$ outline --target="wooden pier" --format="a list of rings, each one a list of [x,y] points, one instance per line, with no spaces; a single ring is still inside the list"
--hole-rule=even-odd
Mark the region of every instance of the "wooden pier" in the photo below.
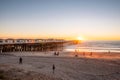
[[[63,48],[63,44],[67,42],[64,41],[43,41],[45,42],[41,42],[37,43],[39,42],[29,43],[23,43],[25,42],[21,43],[13,43],[15,42],[11,43],[4,43],[0,44],[0,53],[5,52],[11,52],[26,51],[61,51]]]

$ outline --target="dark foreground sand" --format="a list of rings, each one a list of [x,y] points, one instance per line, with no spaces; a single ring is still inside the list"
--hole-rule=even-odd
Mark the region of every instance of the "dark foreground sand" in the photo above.
[[[81,57],[77,58],[73,57],[54,57],[56,56],[51,57],[29,56],[22,56],[23,60],[23,64],[18,64],[19,56],[9,55],[0,55],[0,80],[120,80],[120,59],[118,56],[117,58],[115,57],[105,59],[105,55],[104,54],[104,58],[99,58],[99,56],[98,56],[94,58],[90,58],[86,57],[87,58]],[[56,67],[55,74],[52,73],[52,66],[54,63]],[[120,56],[120,54],[112,54],[112,56],[115,55]],[[107,58],[107,55],[106,56]]]

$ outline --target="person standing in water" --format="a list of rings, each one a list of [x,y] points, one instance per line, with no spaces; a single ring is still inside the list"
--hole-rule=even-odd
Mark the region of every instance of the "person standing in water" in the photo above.
[[[53,70],[53,75],[55,70],[55,65],[53,64],[52,68]]]
[[[22,58],[20,56],[19,60],[19,64],[22,64]]]

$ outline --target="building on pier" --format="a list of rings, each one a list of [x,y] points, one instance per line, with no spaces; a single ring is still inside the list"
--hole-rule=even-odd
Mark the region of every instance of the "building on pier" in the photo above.
[[[59,39],[0,39],[0,50],[1,54],[3,52],[8,52],[23,51],[49,51],[58,50],[62,50],[63,49],[63,45],[65,42],[65,40]]]

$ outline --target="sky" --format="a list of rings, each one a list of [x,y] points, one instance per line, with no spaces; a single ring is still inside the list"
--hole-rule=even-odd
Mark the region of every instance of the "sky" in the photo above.
[[[0,0],[0,38],[57,38],[72,39],[76,39],[77,37],[81,37],[85,39],[86,40],[120,40],[120,0]]]

